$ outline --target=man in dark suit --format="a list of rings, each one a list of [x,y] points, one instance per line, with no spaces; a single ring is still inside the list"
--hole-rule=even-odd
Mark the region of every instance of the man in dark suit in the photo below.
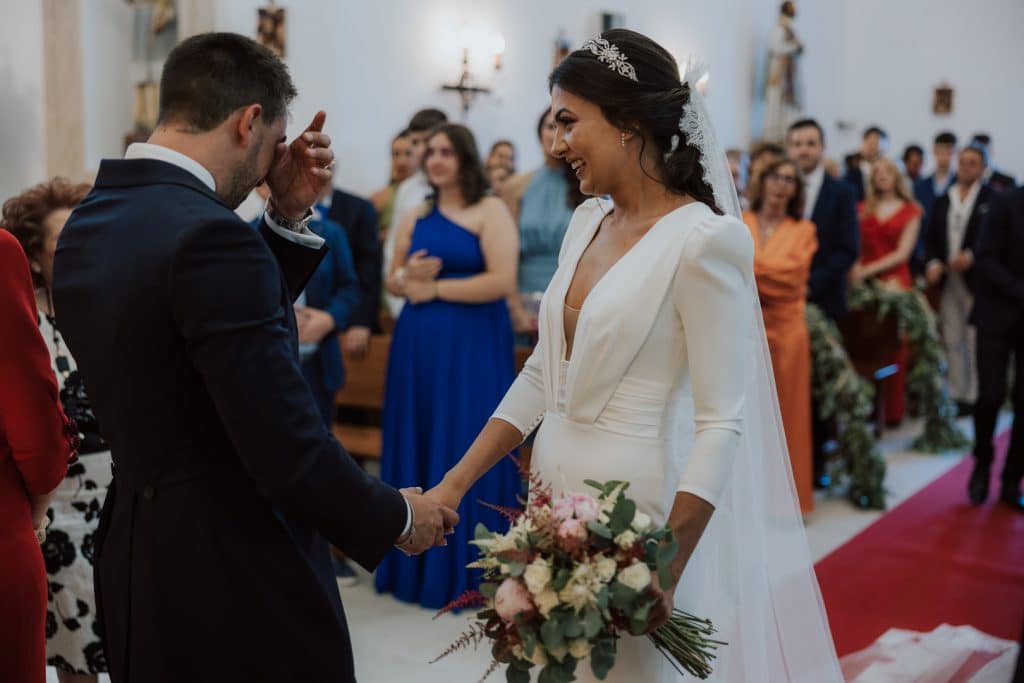
[[[859,227],[853,198],[850,190],[842,183],[829,176],[822,163],[824,155],[824,131],[814,119],[805,119],[794,122],[787,131],[786,153],[798,166],[804,179],[806,202],[803,215],[815,223],[819,247],[812,261],[808,292],[809,301],[819,306],[827,317],[836,321],[847,310],[847,278],[849,271],[859,256]],[[827,486],[829,480],[825,476],[826,444],[831,427],[820,419],[815,402],[813,426],[814,456],[814,480],[817,487]]]
[[[933,155],[935,162],[935,168],[929,176],[920,178],[913,184],[913,192],[923,211],[922,226],[928,225],[932,208],[937,198],[945,194],[955,181],[955,174],[952,168],[952,163],[956,153],[957,138],[953,132],[944,131],[936,135],[933,142]],[[925,242],[926,230],[922,229],[919,233],[917,244],[911,258],[911,270],[916,275],[923,274],[925,266]]]
[[[382,282],[383,256],[377,214],[372,204],[368,200],[335,188],[330,195],[329,204],[318,207],[330,220],[344,228],[352,254],[361,292],[360,301],[353,313],[349,326],[345,329],[344,342],[347,352],[357,355],[365,354],[371,333],[380,331],[379,318],[382,293]]]
[[[977,394],[977,377],[974,328],[968,322],[973,302],[973,293],[976,279],[975,254],[980,227],[988,211],[993,192],[983,181],[987,160],[985,151],[981,146],[969,145],[959,154],[956,184],[935,202],[926,230],[925,245],[926,263],[925,276],[930,285],[942,285],[939,313],[942,340],[946,355],[950,396],[958,403],[958,412],[962,415],[971,414]]]
[[[870,176],[870,166],[883,155],[888,142],[888,134],[878,126],[871,126],[863,132],[861,148],[858,153],[847,157],[847,169],[843,180],[853,191],[855,200],[859,202],[865,200],[865,179]]]
[[[989,160],[984,179],[986,184],[989,185],[994,192],[1002,192],[1013,189],[1017,187],[1017,181],[1013,176],[1002,172],[997,169],[992,161],[992,140],[990,135],[986,133],[976,133],[972,138],[971,144],[984,148]]]
[[[792,123],[787,133],[786,154],[799,165],[806,185],[806,201],[804,215],[815,223],[819,246],[812,262],[808,295],[809,300],[819,306],[829,318],[836,320],[847,310],[846,289],[848,272],[859,256],[859,229],[854,201],[849,189],[826,173],[822,161],[824,153],[824,133],[819,124],[811,118]]]
[[[66,341],[77,359],[117,466],[96,539],[98,616],[114,683],[203,680],[290,681],[355,681],[348,630],[323,536],[370,569],[395,545],[414,553],[444,542],[444,532],[458,517],[410,489],[398,492],[364,473],[325,428],[300,369],[293,301],[323,257],[324,242],[306,228],[310,205],[330,186],[333,158],[321,111],[299,138],[286,145],[287,106],[296,93],[284,64],[267,49],[239,35],[218,33],[191,37],[173,50],[162,71],[159,123],[148,143],[130,147],[125,159],[103,161],[93,190],[68,220],[55,255],[54,296]],[[269,208],[258,233],[232,211],[264,177],[272,190]]]
[[[970,319],[977,329],[977,359],[979,390],[974,419],[975,429],[975,465],[969,484],[969,496],[976,505],[987,499],[991,465],[994,455],[992,442],[999,411],[1005,401],[1011,352],[1015,360],[1013,398],[1014,419],[1011,440],[1001,478],[1002,482],[1000,501],[1018,510],[1024,510],[1024,498],[1021,494],[1021,482],[1024,475],[1024,343],[1024,188],[1018,188],[996,196],[978,237],[975,261],[974,307]]]

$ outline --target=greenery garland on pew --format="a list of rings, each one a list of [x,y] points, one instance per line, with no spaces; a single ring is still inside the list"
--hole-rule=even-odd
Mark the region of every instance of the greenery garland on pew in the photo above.
[[[891,313],[896,316],[899,332],[904,335],[911,348],[914,361],[907,374],[907,392],[917,398],[924,423],[923,433],[911,443],[910,448],[917,452],[936,453],[967,448],[971,443],[955,424],[956,407],[945,391],[946,362],[940,343],[935,317],[920,285],[912,290],[904,290],[872,280],[852,285],[849,295],[849,307],[854,310],[876,305],[879,321]]]
[[[869,421],[873,409],[874,387],[856,372],[841,341],[841,336],[835,324],[814,304],[807,304],[806,317],[810,334],[812,357],[813,395],[818,402],[820,415],[824,419],[834,418],[838,427],[838,451],[828,464],[832,490],[846,489],[847,496],[858,507],[864,509],[886,509],[884,482],[886,464],[879,451],[873,428]]]

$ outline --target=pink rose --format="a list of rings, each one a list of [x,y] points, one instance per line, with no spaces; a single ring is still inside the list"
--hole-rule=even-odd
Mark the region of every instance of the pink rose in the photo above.
[[[584,523],[598,519],[600,512],[599,502],[592,497],[584,494],[562,495],[553,505],[552,513],[555,518],[562,520],[568,520],[574,518]]]
[[[507,623],[513,622],[517,614],[532,613],[535,609],[526,586],[517,578],[507,578],[502,583],[495,594],[494,607],[501,618]]]
[[[587,535],[587,531],[585,525],[580,521],[576,519],[569,519],[562,522],[557,533],[560,538],[567,539],[573,539],[584,540]]]
[[[563,495],[556,500],[552,509],[552,515],[556,518],[562,520],[567,520],[572,518],[574,513],[574,505],[571,497]]]
[[[576,494],[572,496],[572,500],[575,511],[576,518],[582,522],[586,523],[597,519],[599,515],[600,511],[598,502],[590,496],[582,494]]]

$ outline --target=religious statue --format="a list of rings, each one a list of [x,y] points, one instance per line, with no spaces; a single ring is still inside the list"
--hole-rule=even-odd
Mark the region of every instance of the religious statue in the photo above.
[[[765,83],[765,117],[762,139],[767,142],[783,143],[787,126],[798,116],[803,106],[798,73],[799,58],[802,54],[804,47],[794,31],[793,22],[796,16],[796,4],[790,0],[781,4],[779,19],[773,30],[770,43],[767,76]]]

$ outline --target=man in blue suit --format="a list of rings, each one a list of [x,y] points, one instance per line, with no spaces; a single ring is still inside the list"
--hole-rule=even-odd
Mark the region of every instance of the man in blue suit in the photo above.
[[[786,146],[787,156],[797,164],[804,178],[806,197],[804,216],[815,223],[819,247],[812,261],[808,290],[808,300],[819,306],[828,318],[836,320],[847,311],[847,274],[859,256],[859,227],[853,198],[850,189],[827,174],[822,163],[824,152],[824,131],[814,119],[803,119],[793,123],[787,131]],[[829,483],[825,473],[825,448],[831,428],[819,418],[815,401],[813,427],[814,457],[814,482],[817,487],[825,487]]]
[[[285,66],[270,50],[241,35],[215,33],[193,36],[176,46],[163,67],[158,125],[148,142],[131,146],[124,160],[103,160],[93,190],[74,211],[60,237],[54,265],[54,298],[67,344],[77,360],[116,466],[95,542],[97,614],[114,683],[198,681],[355,681],[354,666],[347,626],[324,537],[370,569],[395,546],[414,553],[441,543],[458,516],[410,489],[399,492],[363,472],[327,431],[300,369],[294,300],[324,256],[326,242],[308,229],[309,207],[331,185],[333,156],[321,111],[298,139],[286,144],[287,106],[297,93]],[[272,196],[260,230],[254,231],[232,211],[265,177]]]
[[[808,299],[819,306],[831,320],[836,320],[846,311],[847,274],[859,255],[859,228],[854,201],[850,189],[827,174],[822,163],[824,152],[824,133],[820,125],[813,118],[794,122],[787,131],[786,153],[799,167],[805,181],[806,193],[804,216],[815,223],[819,246],[812,262],[808,293]]]

